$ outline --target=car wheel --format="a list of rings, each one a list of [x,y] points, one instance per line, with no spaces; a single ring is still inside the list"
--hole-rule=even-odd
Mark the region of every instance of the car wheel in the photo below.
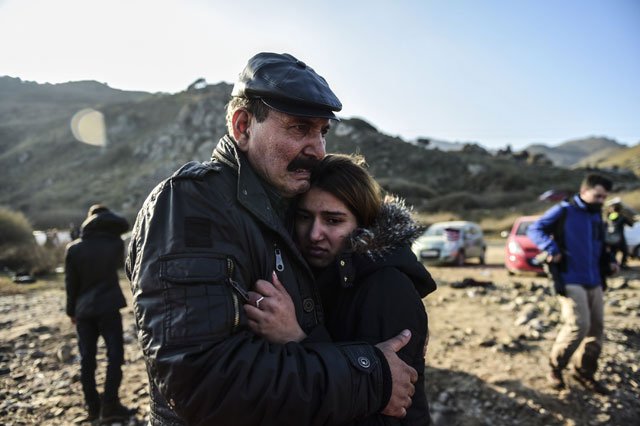
[[[486,248],[483,248],[482,251],[481,255],[479,257],[479,264],[481,265],[485,265],[486,261]]]
[[[455,259],[455,265],[458,266],[463,266],[465,263],[465,255],[463,251],[459,251]]]

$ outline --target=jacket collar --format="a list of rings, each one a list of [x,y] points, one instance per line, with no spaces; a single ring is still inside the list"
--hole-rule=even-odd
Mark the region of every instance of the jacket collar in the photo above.
[[[582,209],[582,210],[586,210],[587,208],[586,203],[580,198],[579,193],[577,194],[575,194],[573,200],[575,205]]]
[[[342,286],[347,288],[352,286],[357,278],[358,268],[356,262],[361,267],[365,264],[378,264],[387,256],[406,246],[410,246],[424,231],[423,227],[418,225],[411,215],[411,210],[405,206],[404,200],[394,196],[390,196],[385,199],[380,212],[372,225],[368,228],[358,228],[351,234],[348,247],[345,252],[338,256],[334,263],[338,269],[340,277],[339,281]]]
[[[279,210],[282,203],[286,200],[258,176],[249,162],[245,154],[238,150],[236,144],[228,134],[221,138],[212,155],[212,161],[217,161],[223,163],[236,171],[238,178],[236,197],[240,204],[267,227],[278,234],[286,243],[301,263],[308,267],[302,256],[295,245],[290,234],[286,229],[283,221],[279,216]]]
[[[403,199],[393,196],[388,196],[385,199],[380,212],[372,225],[368,228],[358,228],[350,235],[350,248],[347,250],[357,254],[365,255],[374,260],[379,259],[389,252],[401,246],[411,244],[424,232],[424,228],[418,225],[411,215],[411,209],[406,207]]]

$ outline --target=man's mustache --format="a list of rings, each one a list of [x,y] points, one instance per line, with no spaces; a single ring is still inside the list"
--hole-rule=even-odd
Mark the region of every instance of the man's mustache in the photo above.
[[[305,156],[298,156],[288,165],[287,170],[290,171],[295,171],[300,169],[307,170],[312,170],[319,162],[319,160],[313,157]]]

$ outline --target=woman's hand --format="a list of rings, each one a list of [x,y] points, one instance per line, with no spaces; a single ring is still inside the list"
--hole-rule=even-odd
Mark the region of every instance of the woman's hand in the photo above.
[[[250,301],[243,306],[248,319],[248,324],[254,332],[273,343],[285,343],[293,341],[298,342],[304,339],[306,335],[297,322],[294,304],[291,298],[277,277],[274,271],[272,275],[273,284],[264,280],[257,280],[254,291],[249,291]]]

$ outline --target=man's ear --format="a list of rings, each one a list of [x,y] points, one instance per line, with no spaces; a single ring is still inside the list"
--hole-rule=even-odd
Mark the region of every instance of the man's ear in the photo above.
[[[248,149],[249,135],[248,130],[251,118],[251,114],[243,109],[239,109],[234,112],[232,119],[233,136],[236,142],[239,149],[245,153]]]

